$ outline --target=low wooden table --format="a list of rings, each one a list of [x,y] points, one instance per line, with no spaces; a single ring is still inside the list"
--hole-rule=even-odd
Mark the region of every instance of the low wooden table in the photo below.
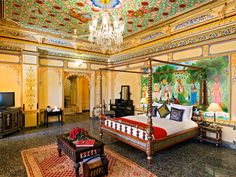
[[[84,158],[92,157],[99,154],[102,155],[104,155],[104,143],[88,135],[86,137],[89,139],[95,139],[95,143],[93,147],[76,147],[72,142],[68,141],[69,140],[65,138],[65,135],[58,135],[57,138],[58,152],[60,157],[61,157],[61,151],[62,151],[74,162],[74,166],[76,174],[76,177],[79,177],[79,174],[80,162],[82,162]],[[70,134],[66,134],[67,137]]]

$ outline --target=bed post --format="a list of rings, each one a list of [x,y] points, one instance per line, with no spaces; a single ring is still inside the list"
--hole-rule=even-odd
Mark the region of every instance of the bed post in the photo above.
[[[153,149],[152,134],[153,136],[152,121],[152,60],[150,57],[148,63],[149,64],[148,77],[148,114],[147,125],[148,123],[147,132],[147,139],[148,137],[147,144],[147,148],[146,150],[147,158],[150,164],[150,160],[152,159]]]
[[[99,73],[100,83],[100,95],[99,106],[101,111],[100,114],[99,119],[100,117],[100,137],[102,140],[103,131],[102,133],[101,127],[103,123],[104,120],[103,117],[102,113],[103,115],[102,102],[102,70],[101,68]]]
[[[202,74],[203,74],[202,70],[200,70],[200,95],[199,93],[200,98],[199,102],[201,106],[203,103],[202,99],[203,93],[203,89],[202,85],[203,87],[202,81],[203,83],[203,78]]]
[[[103,113],[102,108],[102,70],[100,69],[99,77],[100,79],[100,96],[99,105],[101,109],[101,115]]]

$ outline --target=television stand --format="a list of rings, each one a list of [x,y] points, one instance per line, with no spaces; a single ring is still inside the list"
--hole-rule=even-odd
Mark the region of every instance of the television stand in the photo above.
[[[0,107],[0,111],[5,110],[8,108],[6,107]]]
[[[22,129],[23,128],[22,113],[21,108],[12,108],[10,109],[0,109],[0,138],[1,138],[5,135]]]

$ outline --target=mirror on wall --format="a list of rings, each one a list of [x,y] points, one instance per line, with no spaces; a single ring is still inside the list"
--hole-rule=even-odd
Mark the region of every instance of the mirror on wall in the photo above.
[[[122,85],[121,88],[121,93],[120,93],[121,95],[121,99],[125,100],[129,100],[130,98],[130,93],[129,86],[127,85]]]

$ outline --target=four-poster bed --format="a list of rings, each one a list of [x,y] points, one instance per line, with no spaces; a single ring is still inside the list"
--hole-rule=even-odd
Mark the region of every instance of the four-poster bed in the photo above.
[[[189,128],[183,129],[168,135],[167,136],[155,137],[156,126],[159,122],[154,121],[155,126],[153,126],[152,111],[152,103],[153,105],[152,96],[152,77],[153,71],[152,73],[153,67],[152,62],[157,62],[167,64],[182,66],[192,70],[200,70],[200,73],[202,73],[202,68],[171,62],[158,60],[149,58],[149,59],[140,60],[138,61],[120,64],[110,66],[110,67],[100,69],[100,106],[102,109],[102,72],[105,71],[120,72],[124,72],[138,74],[148,74],[148,115],[146,124],[139,118],[142,122],[138,122],[131,120],[126,121],[121,118],[116,119],[112,118],[107,118],[101,114],[100,119],[100,134],[102,138],[103,133],[110,135],[115,138],[126,143],[143,151],[146,152],[148,161],[152,159],[152,154],[156,151],[160,150],[175,144],[186,140],[195,137],[198,133],[198,125],[192,126],[184,126]],[[139,63],[143,63],[148,61],[148,72],[144,72],[121,70],[117,70],[113,68]],[[199,99],[200,105],[202,102],[202,81],[200,81],[200,95]],[[155,74],[161,74],[164,72],[160,73],[155,72]],[[175,71],[169,71],[172,72],[177,72]]]

